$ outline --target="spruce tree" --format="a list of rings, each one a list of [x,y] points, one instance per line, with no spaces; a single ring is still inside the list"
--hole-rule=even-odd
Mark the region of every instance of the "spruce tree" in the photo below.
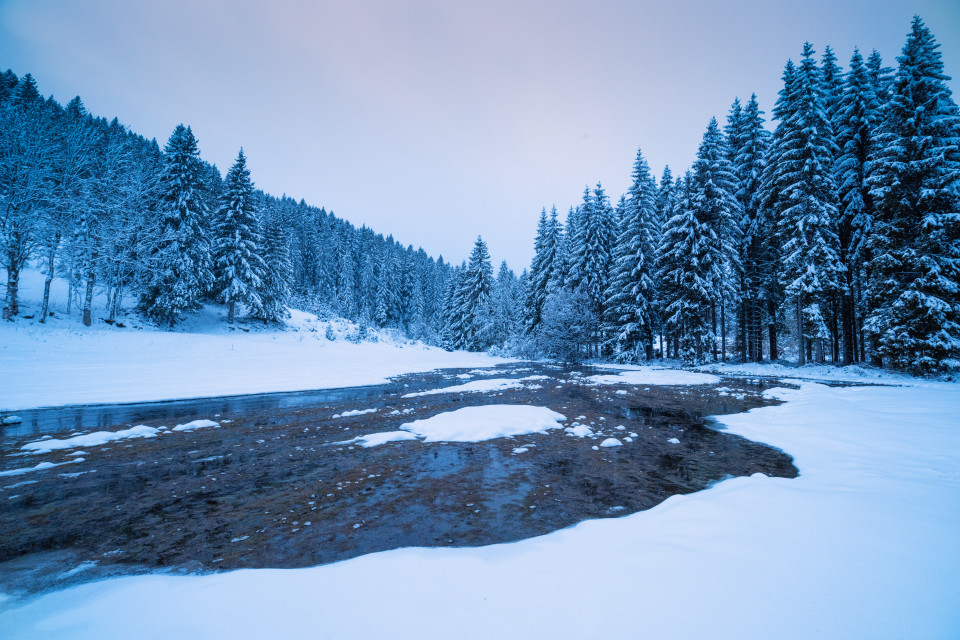
[[[455,340],[456,347],[471,350],[484,350],[488,345],[483,340],[481,311],[489,303],[493,287],[493,276],[489,253],[485,242],[478,236],[459,285],[456,298],[457,306],[456,311],[458,330]]]
[[[832,127],[823,106],[820,72],[813,58],[813,47],[805,42],[801,65],[796,69],[785,88],[787,100],[778,104],[778,116],[782,120],[774,135],[771,167],[773,176],[768,185],[779,191],[776,198],[777,238],[781,246],[783,270],[780,280],[793,304],[799,362],[805,365],[808,345],[817,347],[817,360],[823,361],[823,340],[830,337],[825,312],[830,297],[839,290],[839,274],[842,269],[838,255],[836,187],[832,176],[832,166],[836,151]]]
[[[844,92],[834,120],[834,126],[839,153],[834,171],[838,188],[839,216],[838,228],[839,258],[844,267],[842,297],[843,364],[850,364],[857,361],[857,313],[859,293],[862,289],[862,275],[866,241],[872,226],[874,205],[867,180],[871,170],[871,160],[876,150],[876,139],[880,116],[880,106],[875,91],[875,83],[858,50],[854,50]]]
[[[655,265],[657,226],[656,195],[657,187],[642,153],[639,149],[633,168],[633,182],[629,190],[629,200],[623,200],[618,221],[620,230],[613,256],[612,274],[607,292],[606,321],[608,340],[614,353],[623,358],[637,362],[641,354],[648,360],[652,358],[654,323],[655,286],[653,278]]]
[[[739,257],[742,271],[739,294],[741,301],[739,314],[741,353],[745,361],[759,361],[763,359],[763,343],[761,325],[764,312],[763,305],[763,283],[770,266],[766,264],[764,252],[766,240],[770,232],[769,225],[764,225],[760,202],[760,188],[770,136],[764,127],[764,120],[755,93],[745,107],[737,111],[738,102],[734,103],[728,130],[727,144],[736,181],[736,196],[742,212],[739,223],[741,234]]]
[[[160,180],[162,220],[155,253],[151,262],[151,279],[140,300],[141,309],[148,315],[172,328],[182,313],[195,311],[200,308],[202,299],[209,289],[213,280],[210,246],[208,239],[208,207],[202,198],[203,186],[201,179],[202,165],[196,140],[190,128],[181,124],[176,127],[165,148],[164,167]]]
[[[264,323],[280,322],[290,316],[288,306],[291,295],[291,284],[293,270],[290,257],[288,234],[281,220],[268,220],[264,223],[261,235],[263,243],[261,252],[265,263],[265,268],[258,294],[261,302],[258,314]]]
[[[214,254],[217,298],[228,305],[227,323],[233,324],[237,302],[246,306],[253,315],[257,315],[263,304],[258,291],[261,286],[266,266],[259,252],[261,247],[254,198],[253,185],[242,149],[225,179],[218,209],[214,221]]]
[[[729,303],[736,302],[741,270],[740,257],[741,231],[740,227],[741,207],[735,195],[737,188],[735,175],[728,159],[727,149],[716,119],[711,118],[700,146],[694,166],[691,205],[707,239],[708,297],[712,308],[712,322],[714,335],[719,320],[721,342],[723,346],[721,356],[725,361],[726,331],[726,308]],[[717,352],[714,346],[714,359]]]
[[[895,368],[927,373],[955,367],[960,363],[960,215],[960,198],[956,185],[960,183],[960,114],[946,82],[938,43],[920,18],[915,16],[893,81],[892,94],[879,142],[883,145],[876,158],[870,182],[877,209],[869,242],[871,279],[870,286],[871,308],[867,328],[873,337],[876,353]]]

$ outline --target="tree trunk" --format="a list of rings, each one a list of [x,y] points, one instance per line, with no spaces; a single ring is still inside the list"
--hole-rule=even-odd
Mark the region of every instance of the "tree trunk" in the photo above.
[[[92,325],[92,302],[95,279],[95,273],[92,268],[88,274],[83,306],[83,324],[88,327]]]
[[[20,266],[17,258],[12,254],[7,264],[7,280],[6,303],[3,312],[3,319],[10,319],[19,314],[18,297]]]
[[[234,324],[235,312],[235,301],[231,299],[228,308],[228,312],[227,323],[231,325]]]
[[[721,298],[720,309],[720,317],[721,339],[721,361],[725,363],[726,361],[726,347],[727,345],[726,334],[725,303]]]
[[[712,357],[714,362],[718,362],[717,333],[717,313],[716,304],[715,302],[711,304],[712,336]],[[700,359],[701,355],[697,357]]]
[[[806,364],[806,355],[805,342],[803,332],[803,317],[802,308],[803,310],[802,294],[798,294],[796,302],[796,336],[798,352],[798,365],[802,366]]]
[[[771,299],[767,301],[768,307],[768,325],[770,352],[770,361],[776,361],[779,357],[779,353],[777,341],[776,310],[776,303]]]

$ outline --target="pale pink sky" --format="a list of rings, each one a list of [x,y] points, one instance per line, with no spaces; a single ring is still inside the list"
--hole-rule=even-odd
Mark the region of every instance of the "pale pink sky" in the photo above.
[[[332,210],[342,217],[455,261],[464,259],[478,233],[488,241],[494,260],[507,259],[518,272],[529,263],[539,208],[556,203],[562,212],[578,201],[585,183],[603,182],[613,200],[628,187],[631,166],[639,145],[658,176],[665,163],[677,172],[689,166],[710,116],[723,119],[734,97],[756,92],[765,111],[771,111],[786,58],[797,58],[805,39],[820,52],[829,43],[845,66],[855,45],[866,53],[876,47],[893,67],[915,12],[920,14],[941,43],[947,75],[960,76],[960,2],[880,0],[794,2],[685,0],[671,2],[375,1],[313,2],[70,0],[0,0],[0,67],[36,75],[41,91],[65,102],[78,93],[92,113],[118,119],[162,145],[178,122],[189,124],[199,138],[202,156],[225,171],[243,145],[256,185],[276,195],[285,193]]]

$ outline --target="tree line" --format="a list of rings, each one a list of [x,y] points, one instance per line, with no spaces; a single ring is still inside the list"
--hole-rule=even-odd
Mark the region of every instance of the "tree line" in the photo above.
[[[238,314],[268,322],[281,321],[292,307],[357,320],[363,326],[393,327],[413,337],[440,344],[452,312],[447,296],[458,289],[449,285],[468,265],[453,266],[365,227],[359,228],[321,208],[284,196],[277,198],[254,188],[242,148],[226,176],[200,157],[198,140],[189,126],[178,125],[163,148],[119,123],[89,114],[78,96],[62,107],[52,96],[44,99],[30,73],[20,78],[10,70],[0,74],[0,249],[7,278],[2,313],[7,320],[20,315],[19,284],[21,272],[29,263],[46,275],[39,315],[40,323],[48,318],[50,286],[56,276],[68,283],[67,313],[80,312],[86,325],[92,325],[94,292],[106,294],[105,322],[116,322],[125,300],[145,317],[171,329],[208,301],[227,304],[227,321],[233,323]],[[486,347],[472,338],[456,346]]]
[[[715,118],[709,122],[692,167],[676,179],[667,167],[657,185],[642,152],[638,152],[628,193],[613,207],[599,183],[561,222],[556,210],[541,213],[525,295],[524,333],[532,349],[571,359],[600,355],[631,362],[669,356],[691,364],[735,358],[757,362],[781,358],[788,341],[799,362],[870,363],[923,373],[960,366],[960,114],[947,86],[938,44],[919,16],[914,18],[896,70],[886,68],[875,50],[866,59],[855,49],[845,73],[828,46],[818,62],[812,44],[805,43],[798,63],[786,62],[782,88],[773,110],[774,132],[768,131],[755,94],[745,104],[735,100],[722,128]]]

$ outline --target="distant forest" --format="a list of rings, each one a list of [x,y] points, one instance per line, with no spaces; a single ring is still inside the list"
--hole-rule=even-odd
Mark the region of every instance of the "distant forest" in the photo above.
[[[541,211],[532,265],[518,277],[503,263],[495,276],[486,245],[479,237],[468,261],[455,266],[304,203],[255,190],[242,151],[226,176],[201,159],[192,129],[178,125],[163,149],[119,124],[87,114],[79,97],[62,107],[52,97],[44,99],[31,75],[0,74],[0,245],[7,274],[4,318],[18,316],[18,275],[28,262],[70,284],[70,304],[91,325],[94,290],[107,294],[106,321],[114,321],[126,296],[144,316],[170,328],[207,300],[228,304],[228,322],[238,313],[267,322],[281,321],[289,306],[396,330],[442,347],[577,360],[596,356],[631,363],[666,357],[691,364],[722,360],[761,361],[790,357],[804,363],[871,364],[924,374],[960,368],[960,113],[946,82],[938,43],[919,17],[915,17],[895,69],[885,67],[877,50],[865,57],[855,49],[845,72],[829,46],[820,55],[806,42],[797,62],[787,61],[769,132],[756,96],[734,102],[723,124],[710,120],[692,167],[675,177],[668,167],[657,182],[640,151],[633,166],[631,188],[613,204],[599,183],[561,220],[556,208]],[[46,295],[39,320],[48,315]]]

